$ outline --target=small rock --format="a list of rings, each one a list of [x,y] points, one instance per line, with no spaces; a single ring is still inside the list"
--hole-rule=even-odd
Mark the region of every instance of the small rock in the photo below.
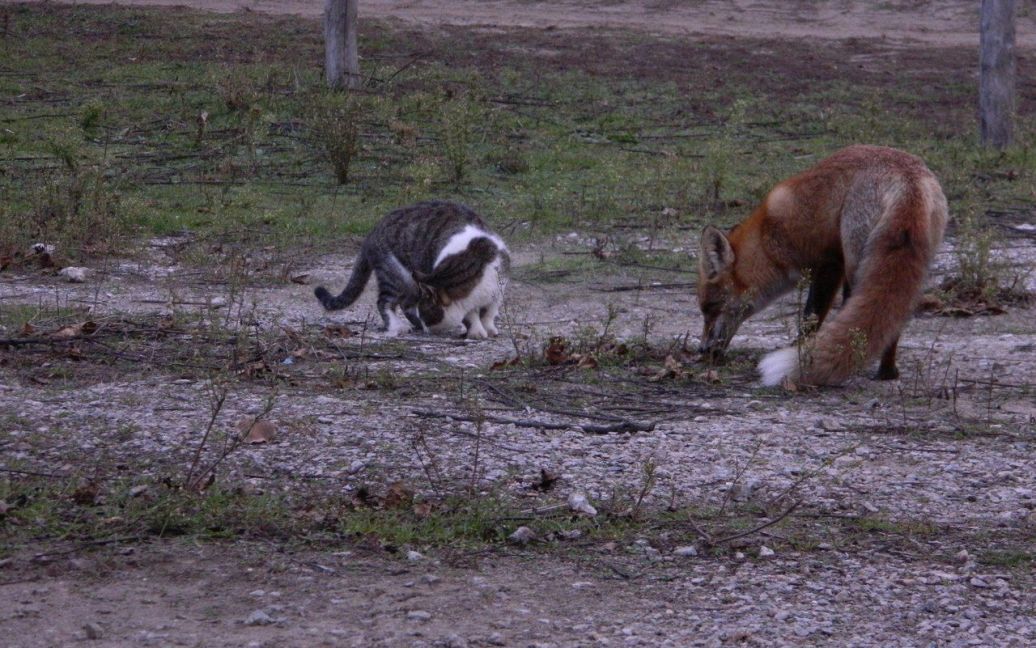
[[[878,513],[879,509],[875,505],[867,501],[861,503],[861,508],[865,511],[872,514]]]
[[[681,546],[676,548],[673,553],[676,555],[684,557],[694,557],[698,555],[698,551],[695,545],[689,545],[687,546]]]
[[[980,588],[985,588],[989,587],[988,582],[983,579],[976,576],[971,578],[969,582],[973,587]]]
[[[535,539],[535,534],[528,526],[519,526],[513,533],[508,536],[508,540],[516,544],[525,545]]]
[[[211,299],[209,303],[211,307],[215,308],[224,307],[227,303],[227,298],[220,296],[216,296]]]
[[[570,509],[578,513],[582,513],[591,517],[595,517],[597,515],[597,511],[589,502],[585,494],[577,491],[570,494],[568,498],[567,503]]]
[[[424,555],[417,551],[413,550],[408,550],[406,556],[408,561],[412,562],[416,562],[420,561],[424,559]]]
[[[573,589],[579,590],[588,589],[594,587],[594,583],[587,581],[578,581],[580,582],[575,582],[571,585]]]
[[[424,622],[429,621],[432,617],[431,613],[423,610],[413,610],[407,613],[406,618],[411,621],[417,621]]]
[[[261,589],[257,589],[248,593],[248,596],[256,598],[261,598],[266,595],[266,591]]]
[[[970,553],[965,549],[963,549],[954,555],[956,559],[961,562],[968,562],[971,558]]]
[[[503,636],[500,632],[494,632],[488,636],[486,640],[487,643],[494,646],[506,646],[506,641]]]
[[[365,461],[361,460],[357,460],[352,462],[348,468],[348,474],[355,474],[364,469],[367,465]]]
[[[87,268],[81,267],[68,266],[59,271],[59,275],[66,277],[70,283],[81,283],[85,282],[87,276],[88,270]]]
[[[566,540],[575,540],[581,538],[583,535],[583,531],[580,529],[573,529],[559,532],[559,537]]]
[[[759,550],[758,557],[763,558],[772,557],[775,553],[775,551],[764,545],[762,545]]]
[[[469,645],[468,641],[459,635],[457,634],[453,633],[435,642],[434,646],[440,646],[443,648],[467,648]]]
[[[739,551],[735,553],[735,559],[738,560],[744,560],[745,558],[745,553]]]
[[[262,610],[255,610],[245,619],[245,625],[250,626],[264,626],[274,624],[275,620]]]
[[[84,625],[83,629],[88,640],[98,640],[102,638],[103,632],[99,624],[92,622]]]

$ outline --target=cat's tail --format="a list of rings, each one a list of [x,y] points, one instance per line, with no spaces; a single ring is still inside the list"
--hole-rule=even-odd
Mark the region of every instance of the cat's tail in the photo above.
[[[325,287],[320,286],[315,289],[314,294],[326,310],[339,310],[347,307],[354,303],[363,291],[369,279],[372,270],[372,266],[368,259],[366,254],[361,254],[358,258],[346,287],[338,296],[333,296]]]

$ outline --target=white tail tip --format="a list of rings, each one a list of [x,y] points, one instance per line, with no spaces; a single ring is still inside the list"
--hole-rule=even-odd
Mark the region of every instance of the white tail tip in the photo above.
[[[798,369],[798,349],[794,347],[788,347],[768,354],[759,362],[758,369],[761,377],[761,381],[764,386],[776,386],[781,384],[786,377],[793,374]]]

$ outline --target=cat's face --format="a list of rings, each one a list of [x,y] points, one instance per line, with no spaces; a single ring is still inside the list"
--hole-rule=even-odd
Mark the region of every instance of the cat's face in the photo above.
[[[430,328],[440,324],[444,318],[445,312],[444,306],[434,301],[423,301],[418,304],[418,313],[423,323]]]

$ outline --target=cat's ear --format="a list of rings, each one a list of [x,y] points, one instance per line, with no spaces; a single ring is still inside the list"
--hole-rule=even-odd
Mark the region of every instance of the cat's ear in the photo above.
[[[426,303],[437,303],[437,292],[434,287],[418,279],[418,274],[420,273],[414,272],[419,301]]]

